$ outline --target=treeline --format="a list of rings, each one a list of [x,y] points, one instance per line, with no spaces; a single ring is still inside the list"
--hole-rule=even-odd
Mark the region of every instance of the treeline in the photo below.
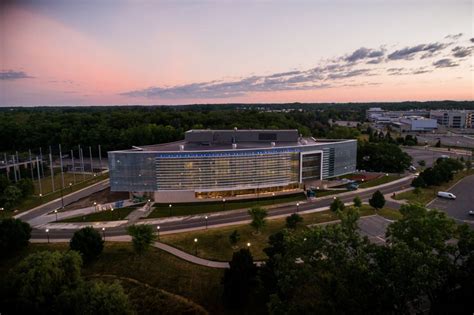
[[[437,186],[452,180],[454,173],[463,170],[465,165],[461,162],[457,160],[449,158],[439,158],[434,166],[427,168],[419,174],[419,176],[412,181],[412,186],[416,187],[420,187]],[[466,165],[469,170],[471,166],[470,160]]]

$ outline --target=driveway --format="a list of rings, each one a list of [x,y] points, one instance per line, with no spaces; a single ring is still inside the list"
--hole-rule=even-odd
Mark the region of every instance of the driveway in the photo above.
[[[392,221],[378,215],[373,215],[371,216],[363,217],[359,219],[357,223],[359,228],[359,233],[363,236],[367,236],[371,242],[378,244],[385,244],[385,235],[388,225],[392,223]]]

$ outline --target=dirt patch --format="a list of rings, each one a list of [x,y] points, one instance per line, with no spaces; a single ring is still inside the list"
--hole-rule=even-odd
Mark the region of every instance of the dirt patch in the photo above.
[[[86,197],[82,198],[77,201],[65,206],[64,211],[75,210],[92,206],[94,202],[101,204],[109,203],[121,200],[126,200],[130,198],[128,192],[111,192],[109,187],[105,189],[100,191],[92,194]]]

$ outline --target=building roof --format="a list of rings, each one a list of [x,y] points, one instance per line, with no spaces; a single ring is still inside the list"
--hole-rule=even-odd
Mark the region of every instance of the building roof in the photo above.
[[[174,152],[207,151],[234,150],[263,149],[293,147],[297,147],[311,145],[322,145],[326,143],[346,141],[356,141],[354,140],[318,139],[310,137],[301,137],[297,136],[293,141],[277,141],[266,140],[254,141],[243,141],[242,139],[237,138],[235,142],[229,141],[218,141],[214,142],[210,141],[195,141],[195,138],[191,141],[183,140],[167,143],[143,146],[135,146],[131,149],[126,150],[114,151],[115,152]],[[292,136],[296,130],[284,130],[280,131],[272,130],[246,130],[242,133],[244,140],[248,138],[249,135],[244,133],[249,131],[257,133],[257,140],[258,138],[258,133],[263,132],[267,134],[273,132],[282,133],[285,140],[288,137],[295,138]],[[185,132],[192,134],[201,133],[208,134],[209,132],[193,130]],[[231,132],[234,130],[226,130],[225,133]],[[285,132],[291,132],[291,134],[285,134]],[[256,137],[250,136],[251,139]]]

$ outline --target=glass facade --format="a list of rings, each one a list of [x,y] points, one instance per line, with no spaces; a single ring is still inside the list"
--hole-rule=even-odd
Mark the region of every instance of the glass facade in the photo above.
[[[356,157],[357,143],[354,139],[336,142],[319,142],[312,144],[282,148],[226,150],[222,151],[190,151],[170,152],[148,151],[117,151],[109,152],[109,163],[111,191],[145,192],[170,191],[193,191],[205,196],[213,192],[238,191],[266,191],[266,189],[289,188],[297,188],[300,181],[328,178],[356,171]]]

